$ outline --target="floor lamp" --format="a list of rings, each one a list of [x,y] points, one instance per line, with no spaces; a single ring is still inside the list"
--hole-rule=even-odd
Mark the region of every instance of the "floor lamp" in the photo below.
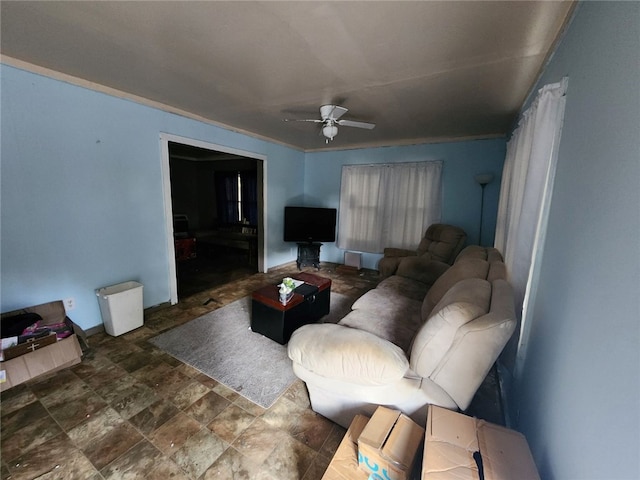
[[[484,201],[485,188],[493,179],[493,174],[487,173],[485,174],[479,174],[474,177],[476,182],[480,184],[482,192],[481,194],[480,225],[479,232],[478,245],[482,245],[482,231],[483,223]]]

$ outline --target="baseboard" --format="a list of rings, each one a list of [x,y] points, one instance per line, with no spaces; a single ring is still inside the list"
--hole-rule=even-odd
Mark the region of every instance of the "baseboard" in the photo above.
[[[292,261],[281,264],[267,268],[265,273],[271,273],[274,271],[286,268],[297,268],[296,261]]]
[[[84,331],[87,337],[89,337],[104,332],[104,326],[105,325],[102,324],[95,326],[88,329]]]

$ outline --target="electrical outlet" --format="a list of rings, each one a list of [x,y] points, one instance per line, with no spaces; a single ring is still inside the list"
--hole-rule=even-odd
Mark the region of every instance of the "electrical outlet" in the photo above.
[[[64,301],[64,306],[66,311],[69,311],[75,309],[75,302],[74,298],[70,297],[71,298],[66,298]]]

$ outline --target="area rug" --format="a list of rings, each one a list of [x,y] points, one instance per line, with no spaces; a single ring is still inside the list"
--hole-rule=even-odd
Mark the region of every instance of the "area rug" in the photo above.
[[[292,384],[295,379],[290,360],[287,355],[287,347],[257,333],[252,332],[250,328],[251,298],[248,296],[150,339],[151,343],[167,353],[232,389],[253,402],[268,409],[286,389]],[[330,313],[319,321],[326,323],[336,323],[350,311],[353,300],[343,295],[332,292],[330,299]]]

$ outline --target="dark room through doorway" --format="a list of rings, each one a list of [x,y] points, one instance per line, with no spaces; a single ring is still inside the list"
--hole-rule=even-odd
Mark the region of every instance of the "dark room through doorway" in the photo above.
[[[261,179],[261,160],[170,141],[168,145],[175,255],[178,298],[185,298],[214,288],[226,283],[258,272],[259,240],[259,218],[262,218],[259,183]]]

